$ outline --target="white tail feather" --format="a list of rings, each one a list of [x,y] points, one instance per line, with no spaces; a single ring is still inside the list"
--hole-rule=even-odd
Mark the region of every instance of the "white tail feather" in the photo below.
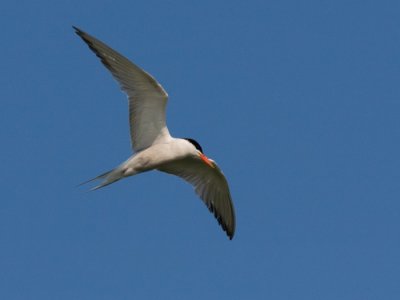
[[[103,182],[96,186],[90,189],[91,191],[96,190],[115,182],[123,178],[124,176],[124,172],[122,168],[118,167],[110,171],[104,173],[84,182],[80,184],[79,185],[79,186],[92,182],[92,181],[104,179]]]

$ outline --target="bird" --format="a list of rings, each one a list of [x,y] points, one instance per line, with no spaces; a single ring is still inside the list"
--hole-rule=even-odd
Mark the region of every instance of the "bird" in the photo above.
[[[81,38],[100,60],[119,84],[122,91],[127,95],[128,101],[130,132],[131,144],[133,152],[132,156],[115,168],[81,184],[100,180],[99,184],[90,190],[95,190],[104,187],[124,178],[136,175],[147,171],[156,170],[179,177],[193,186],[196,193],[202,200],[216,219],[231,241],[235,232],[235,213],[231,195],[226,177],[216,163],[205,155],[201,146],[194,138],[175,138],[170,135],[166,122],[166,107],[169,95],[154,77],[98,39],[90,35],[77,27],[72,26],[76,34]]]

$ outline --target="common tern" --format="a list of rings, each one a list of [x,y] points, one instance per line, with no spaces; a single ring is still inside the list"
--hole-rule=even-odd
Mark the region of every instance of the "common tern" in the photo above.
[[[97,180],[101,180],[100,184],[91,189],[95,190],[104,187],[121,179],[151,170],[156,170],[177,176],[181,178],[194,186],[195,191],[213,214],[229,238],[233,238],[235,231],[235,213],[227,181],[221,170],[214,161],[205,155],[201,146],[196,140],[189,138],[175,138],[171,136],[166,125],[166,107],[168,95],[161,85],[149,74],[104,43],[74,26],[74,30],[97,56],[119,84],[122,90],[127,94],[128,100],[131,143],[134,154],[124,162],[112,170],[83,183],[83,184]]]

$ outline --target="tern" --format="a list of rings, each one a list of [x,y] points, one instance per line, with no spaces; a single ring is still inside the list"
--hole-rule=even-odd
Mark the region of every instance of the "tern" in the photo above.
[[[189,138],[175,138],[171,136],[166,124],[166,108],[168,95],[161,85],[149,74],[128,59],[99,40],[74,26],[73,27],[76,33],[100,59],[103,64],[110,72],[128,98],[130,133],[133,155],[124,162],[112,170],[102,174],[81,184],[88,183],[97,180],[101,180],[100,184],[91,189],[95,190],[104,187],[121,179],[151,170],[156,170],[177,176],[194,186],[195,191],[215,217],[229,238],[233,238],[235,231],[235,213],[227,180],[215,161],[205,155],[201,146],[196,140]]]

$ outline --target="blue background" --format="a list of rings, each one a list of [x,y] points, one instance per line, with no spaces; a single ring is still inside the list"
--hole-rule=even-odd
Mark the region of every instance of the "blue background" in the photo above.
[[[400,299],[400,158],[400,1],[394,1],[115,1],[3,1],[0,5],[1,44],[0,101],[1,172],[0,229],[0,299],[374,299]],[[131,155],[126,99],[108,72],[72,30],[73,24],[99,38],[125,55],[156,77],[170,95],[167,114],[170,132],[177,137],[192,137],[200,142],[207,155],[218,162],[229,180],[237,215],[237,233],[230,242],[190,186],[174,177],[152,172],[129,178],[96,192],[87,192],[77,184],[116,166]]]

